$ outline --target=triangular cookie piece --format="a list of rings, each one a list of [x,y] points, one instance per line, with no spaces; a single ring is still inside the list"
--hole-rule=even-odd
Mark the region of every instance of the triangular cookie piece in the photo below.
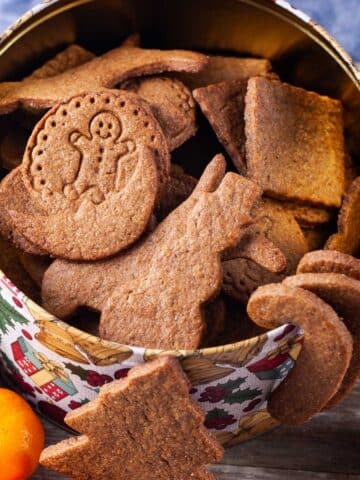
[[[244,118],[245,98],[247,87],[247,80],[237,79],[218,83],[194,90],[193,95],[200,107],[203,113],[207,118],[218,138],[228,153],[237,169],[242,174],[246,174],[245,141],[245,122]]]

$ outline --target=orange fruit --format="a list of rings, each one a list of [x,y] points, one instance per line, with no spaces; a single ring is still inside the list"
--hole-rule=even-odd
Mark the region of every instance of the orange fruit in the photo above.
[[[0,480],[23,480],[29,478],[36,469],[38,465],[40,454],[44,446],[44,431],[41,423],[39,419],[28,404],[22,397],[8,389],[0,388]]]

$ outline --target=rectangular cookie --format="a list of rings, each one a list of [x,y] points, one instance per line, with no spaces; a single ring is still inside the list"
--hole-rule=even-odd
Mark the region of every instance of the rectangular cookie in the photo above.
[[[307,204],[326,207],[339,207],[344,190],[345,176],[342,106],[339,101],[294,87],[276,80],[263,77],[249,79],[245,105],[246,158],[249,177],[260,184],[266,194],[275,198],[298,201]]]

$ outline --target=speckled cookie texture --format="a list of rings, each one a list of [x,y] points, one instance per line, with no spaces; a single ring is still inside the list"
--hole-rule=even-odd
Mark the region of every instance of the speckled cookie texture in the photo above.
[[[271,63],[266,59],[244,58],[228,56],[210,55],[207,66],[200,71],[193,73],[182,73],[177,75],[189,88],[194,89],[224,81],[228,81],[242,79],[247,79],[253,76],[270,74],[272,68]]]
[[[163,219],[172,211],[188,198],[196,186],[197,182],[197,179],[185,173],[182,167],[176,164],[171,164],[170,177],[168,182],[165,187],[161,197],[156,215],[158,219]]]
[[[242,258],[253,261],[260,266],[273,273],[281,273],[285,270],[287,263],[286,257],[278,247],[262,233],[258,230],[258,226],[255,224],[249,227],[236,247],[228,250],[222,256],[223,261],[236,260],[234,259]]]
[[[329,408],[338,404],[352,389],[360,373],[360,281],[337,273],[305,273],[295,275],[284,280],[284,284],[293,287],[299,287],[311,291],[321,298],[332,307],[343,321],[352,336],[353,342],[353,351],[349,367],[339,389],[324,408]]]
[[[302,205],[294,202],[286,201],[281,201],[281,206],[288,211],[293,214],[294,218],[297,220],[301,227],[308,228],[316,227],[327,223],[331,221],[334,216],[334,210],[328,210],[323,208],[319,208],[312,206],[306,205]]]
[[[252,235],[260,234],[271,243],[264,246],[259,255],[258,264],[253,260],[257,257],[248,258],[244,254],[232,259],[223,261],[223,287],[224,292],[245,304],[252,292],[258,287],[267,283],[279,282],[287,275],[295,273],[297,265],[302,256],[307,252],[308,246],[300,227],[291,213],[282,208],[280,204],[264,198],[254,212],[253,224],[249,227]],[[286,260],[285,268],[277,272],[271,265],[278,259],[277,250],[268,247],[272,245],[277,247],[284,256]]]
[[[346,275],[357,280],[360,280],[360,260],[353,257],[353,256],[336,251],[324,250],[309,252],[303,257],[299,263],[297,270],[297,273],[338,273]]]
[[[182,82],[174,78],[162,76],[153,76],[131,80],[120,85],[119,87],[136,93],[149,102],[151,107],[152,112],[162,128],[170,150],[174,150],[195,134],[197,129],[196,122],[195,104],[190,91]]]
[[[196,480],[210,480],[216,478],[206,469],[205,464],[219,461],[223,455],[223,449],[212,435],[203,425],[204,413],[200,407],[189,395],[189,383],[177,360],[169,357],[161,357],[148,363],[134,367],[124,379],[118,380],[102,387],[96,399],[66,415],[65,422],[72,428],[83,434],[77,437],[72,437],[45,449],[41,455],[40,464],[77,480],[107,480],[112,479],[137,480],[142,477],[151,480],[188,480],[192,478]]]
[[[0,114],[10,113],[21,106],[36,109],[50,108],[58,103],[81,93],[106,88],[111,88],[129,78],[171,71],[180,71],[197,72],[207,65],[207,56],[189,51],[175,50],[148,50],[130,46],[121,46],[78,66],[49,78],[36,78],[19,82],[6,82],[0,83]]]
[[[345,187],[345,166],[342,107],[340,102],[281,82],[263,77],[249,79],[245,103],[246,156],[248,176],[263,187],[265,194],[279,198],[322,207],[339,207]]]
[[[37,246],[17,233],[16,224],[9,212],[18,211],[30,215],[36,215],[37,211],[31,203],[29,195],[24,185],[22,177],[21,168],[17,167],[10,172],[2,181],[0,184],[0,235],[4,238],[10,241],[20,249],[34,255],[43,255],[47,253],[39,246]]]
[[[234,173],[224,174],[225,165],[222,157],[218,156],[208,166],[190,197],[162,221],[146,239],[128,252],[103,262],[80,264],[56,260],[45,273],[42,293],[45,307],[57,316],[64,317],[72,314],[78,306],[85,305],[101,311],[100,333],[102,337],[124,343],[159,348],[195,348],[199,346],[205,329],[201,306],[216,295],[220,291],[222,277],[220,255],[226,249],[237,244],[243,230],[251,221],[251,211],[260,194],[259,188],[248,180]],[[64,285],[70,286],[64,293]]]
[[[38,211],[33,215],[4,206],[11,218],[19,235],[54,256],[78,260],[100,259],[116,253],[125,248],[136,240],[146,228],[169,172],[169,154],[165,138],[147,103],[132,93],[114,90],[80,95],[55,107],[38,123],[29,140],[21,168],[22,178],[30,204]]]
[[[356,256],[360,254],[360,177],[357,177],[351,184],[344,197],[338,218],[338,232],[331,236],[326,243],[325,248],[338,251]]]
[[[284,323],[290,322],[303,328],[305,332],[305,337],[301,353],[297,359],[295,367],[274,392],[269,400],[268,409],[271,415],[282,423],[295,424],[300,424],[308,420],[314,415],[322,410],[339,390],[349,366],[352,354],[352,337],[342,321],[330,306],[314,294],[301,288],[295,288],[282,284],[270,284],[261,287],[252,295],[247,306],[248,314],[254,322],[263,327],[271,329]]]

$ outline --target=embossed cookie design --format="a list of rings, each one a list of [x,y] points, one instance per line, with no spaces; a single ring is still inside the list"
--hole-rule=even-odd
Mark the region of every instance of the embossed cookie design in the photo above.
[[[42,288],[42,297],[45,308],[60,318],[70,316],[79,306],[86,306],[102,312],[100,323],[100,335],[104,338],[130,345],[143,345],[150,348],[196,348],[200,345],[205,329],[202,307],[220,291],[222,276],[220,256],[225,249],[236,245],[244,230],[251,220],[251,211],[260,194],[260,189],[252,182],[232,172],[224,176],[225,159],[219,154],[208,166],[190,197],[166,217],[145,240],[134,247],[110,259],[91,263],[81,263],[56,260],[45,273]],[[71,285],[71,289],[63,287]]]
[[[197,128],[196,123],[195,104],[190,91],[183,83],[174,78],[159,76],[155,76],[131,80],[121,85],[121,88],[132,91],[136,93],[149,102],[153,113],[163,130],[171,151],[177,148],[196,133]]]
[[[147,103],[133,93],[114,90],[80,95],[54,108],[38,123],[28,143],[21,169],[24,187],[27,191],[30,203],[36,206],[36,214],[30,215],[22,210],[9,211],[16,232],[32,244],[41,246],[42,250],[53,256],[77,260],[94,260],[113,255],[133,243],[145,230],[169,173],[169,154],[166,141],[159,125],[153,116]]]
[[[277,271],[270,266],[278,258],[270,244],[264,245],[260,252],[260,258],[253,253],[249,255],[243,245],[233,252],[228,252],[233,258],[225,257],[223,263],[223,289],[225,293],[245,304],[248,300],[252,292],[263,284],[279,282],[287,275],[295,273],[298,262],[307,251],[308,247],[305,238],[299,225],[294,218],[292,214],[282,207],[280,203],[264,198],[254,213],[254,223],[249,227],[250,233],[250,238],[257,233],[260,237],[256,240],[263,242],[264,237],[282,252],[286,260],[285,270]],[[238,250],[238,256],[233,254]]]

